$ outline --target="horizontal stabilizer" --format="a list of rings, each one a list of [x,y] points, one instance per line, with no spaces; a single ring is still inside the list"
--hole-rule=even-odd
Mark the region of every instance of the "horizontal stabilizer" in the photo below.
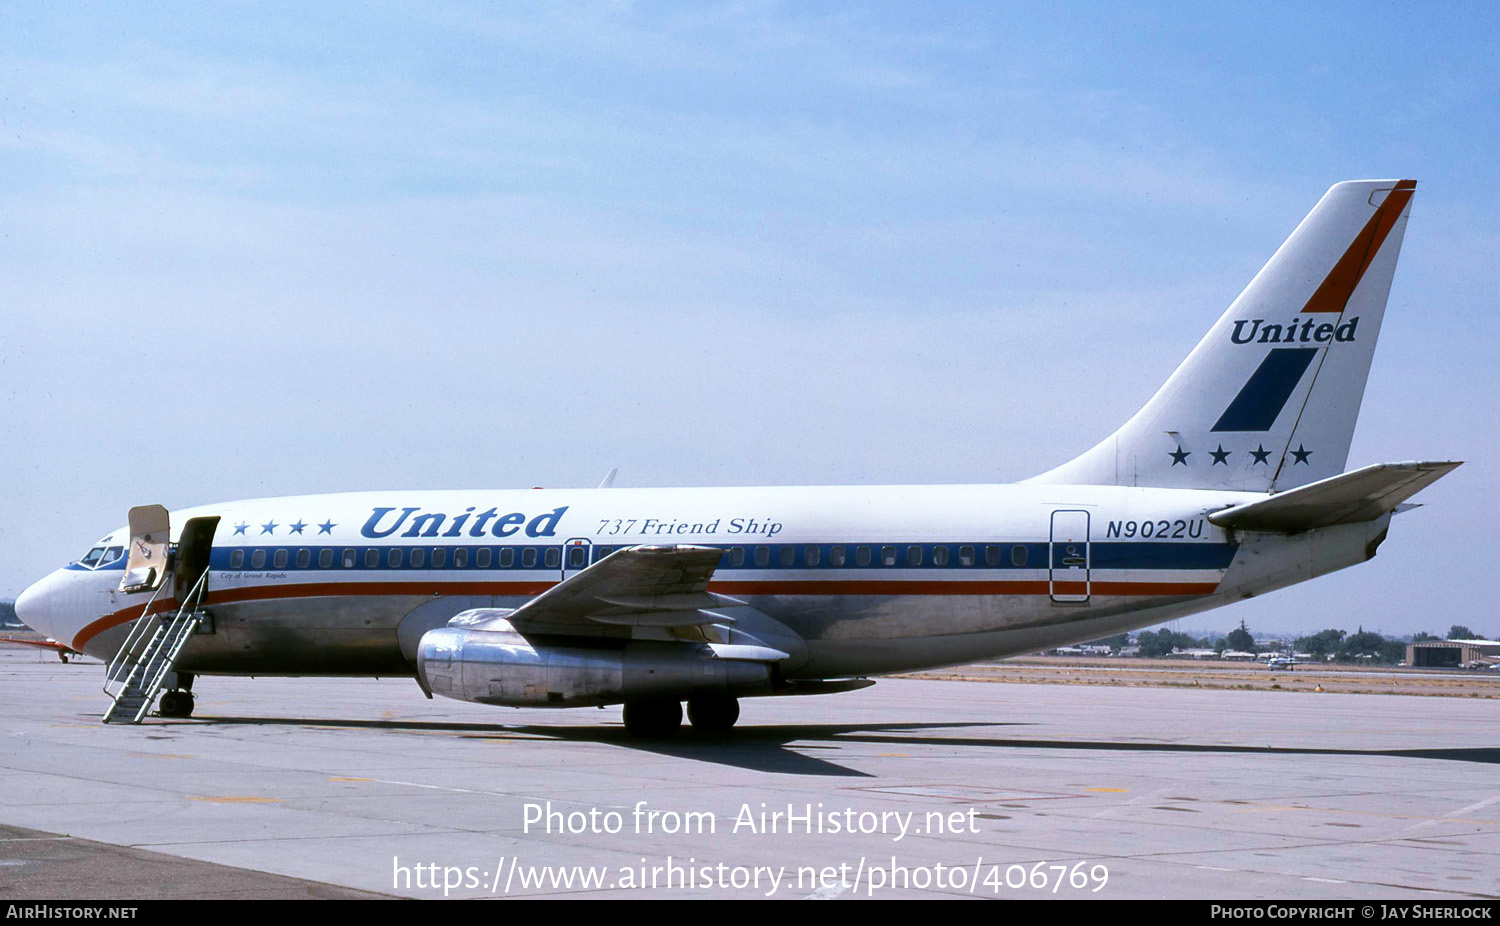
[[[1459,466],[1461,462],[1404,462],[1373,465],[1318,481],[1247,504],[1230,507],[1207,515],[1211,523],[1228,529],[1292,533],[1343,524],[1369,521],[1391,512],[1407,499]]]

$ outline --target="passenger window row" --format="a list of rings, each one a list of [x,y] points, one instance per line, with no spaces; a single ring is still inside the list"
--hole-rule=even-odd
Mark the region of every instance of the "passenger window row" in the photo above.
[[[345,569],[408,568],[416,569],[437,568],[539,568],[557,569],[562,559],[558,547],[510,547],[452,548],[439,546],[431,548],[345,548],[341,550],[326,548],[318,550],[277,548],[233,549],[229,556],[229,569],[258,569],[268,568],[283,569],[294,563],[297,569],[316,568],[320,569],[341,568]]]
[[[235,548],[229,554],[229,569],[284,569],[295,563],[295,568],[342,569],[536,568],[557,569],[563,556],[559,547],[416,547],[319,549],[261,548]],[[914,544],[908,545],[814,545],[734,546],[725,550],[722,563],[734,569],[750,563],[759,567],[804,568],[842,568],[952,566],[998,568],[1003,566],[1026,567],[1029,558],[1027,545],[931,545]],[[568,548],[568,569],[578,569],[603,559],[622,547],[593,546],[591,558],[586,547],[577,546]]]
[[[731,567],[743,567],[747,561],[760,568],[774,564],[781,567],[817,567],[826,561],[827,567],[891,567],[914,568],[929,565],[943,567],[952,565],[967,567],[983,564],[986,568],[998,568],[1008,563],[1014,567],[1025,567],[1029,559],[1028,547],[1023,544],[1011,545],[1008,550],[1002,545],[913,545],[832,545],[732,547],[725,552],[725,563]]]

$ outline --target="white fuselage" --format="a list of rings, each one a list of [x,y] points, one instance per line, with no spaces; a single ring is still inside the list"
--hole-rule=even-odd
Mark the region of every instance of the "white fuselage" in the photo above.
[[[621,546],[670,543],[720,547],[725,553],[709,589],[745,603],[729,610],[740,628],[793,654],[781,669],[789,679],[871,675],[1022,653],[1123,632],[1304,580],[1368,559],[1390,518],[1289,536],[1228,532],[1208,522],[1206,512],[1263,498],[1263,494],[1212,490],[1020,484],[1013,485],[368,492],[247,500],[172,512],[174,529],[191,517],[218,516],[205,602],[213,621],[191,640],[177,667],[192,674],[411,675],[421,634],[474,607],[516,607]],[[99,567],[71,564],[29,588],[17,605],[34,627],[84,652],[108,659],[150,596],[118,592],[124,559]],[[129,542],[123,527],[100,542],[107,548]],[[635,628],[634,637],[651,639],[653,630]],[[173,604],[161,596],[152,611]]]

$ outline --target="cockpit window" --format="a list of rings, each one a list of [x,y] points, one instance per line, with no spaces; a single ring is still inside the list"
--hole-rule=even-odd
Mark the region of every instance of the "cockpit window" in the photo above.
[[[77,565],[90,569],[98,569],[116,562],[124,556],[124,545],[110,545],[115,535],[109,535],[99,541],[82,557],[77,561]]]

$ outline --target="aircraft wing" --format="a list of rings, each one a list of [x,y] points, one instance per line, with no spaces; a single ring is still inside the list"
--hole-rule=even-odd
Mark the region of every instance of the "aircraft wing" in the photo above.
[[[743,605],[739,600],[707,592],[707,586],[724,552],[716,548],[687,545],[639,546],[621,549],[537,596],[504,618],[520,631],[548,630],[563,632],[601,629],[599,625],[669,628],[735,623],[729,616],[712,613],[711,608]]]
[[[1369,521],[1395,510],[1404,501],[1459,466],[1461,462],[1404,462],[1371,465],[1270,496],[1265,499],[1212,512],[1207,517],[1210,522],[1225,528],[1286,533],[1293,533],[1341,524]]]

